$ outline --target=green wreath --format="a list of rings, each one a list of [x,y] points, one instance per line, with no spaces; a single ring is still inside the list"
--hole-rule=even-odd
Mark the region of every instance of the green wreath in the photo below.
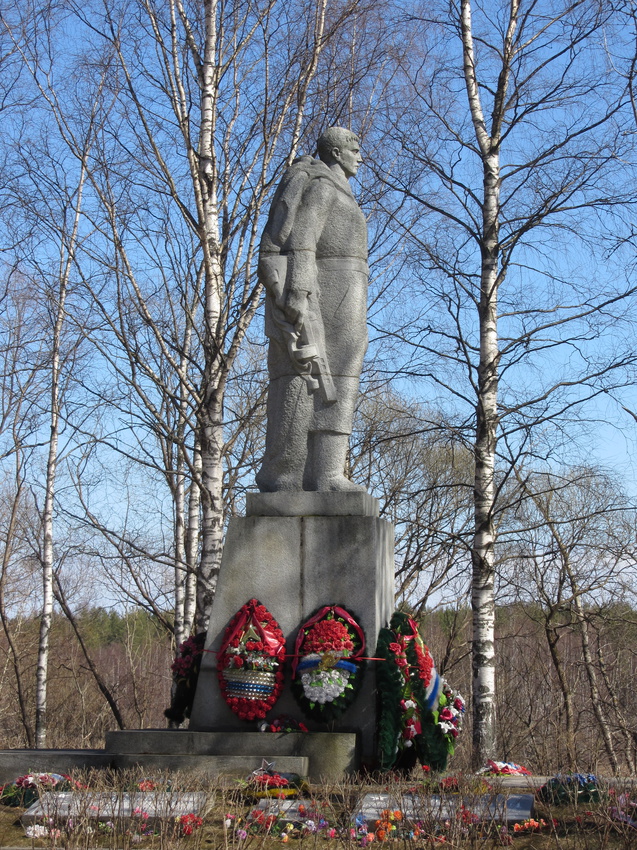
[[[206,637],[206,632],[201,632],[186,639],[179,647],[178,653],[171,667],[173,674],[173,685],[171,695],[171,704],[164,712],[164,717],[177,724],[183,723],[185,719],[190,717],[193,705],[203,654]]]
[[[376,652],[377,661],[377,681],[379,697],[379,722],[378,734],[380,767],[384,770],[394,769],[409,770],[419,761],[437,771],[445,770],[449,754],[449,741],[438,724],[437,704],[441,683],[428,650],[419,637],[416,623],[403,612],[395,612],[388,627],[380,630]]]

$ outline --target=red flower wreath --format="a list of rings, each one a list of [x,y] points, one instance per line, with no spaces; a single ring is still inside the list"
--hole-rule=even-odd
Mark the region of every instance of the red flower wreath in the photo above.
[[[284,677],[283,662],[285,655],[285,639],[277,622],[267,609],[257,599],[252,599],[239,610],[226,629],[219,653],[217,667],[219,684],[224,698],[230,709],[242,719],[250,721],[264,718],[277,700],[282,690]]]
[[[296,639],[294,651],[292,693],[302,709],[309,717],[324,722],[330,722],[338,718],[350,705],[360,689],[364,665],[360,658],[364,652],[365,640],[362,628],[348,611],[340,606],[333,605],[323,607],[300,628]]]

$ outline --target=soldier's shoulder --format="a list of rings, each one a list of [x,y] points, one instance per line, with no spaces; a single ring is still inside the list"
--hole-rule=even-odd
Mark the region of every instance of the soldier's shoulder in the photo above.
[[[306,155],[296,158],[289,167],[287,171],[284,179],[295,182],[303,180],[308,183],[316,179],[323,178],[331,179],[332,176],[329,167],[319,159]]]
[[[336,185],[332,174],[328,166],[320,160],[307,155],[297,158],[288,168],[280,184],[277,201],[281,202],[290,209],[296,209],[302,198],[305,204],[312,198],[316,202],[322,197],[331,195]]]
[[[310,187],[313,191],[317,178],[325,177],[330,178],[330,170],[324,163],[308,155],[304,155],[294,160],[284,173],[275,195],[274,204],[276,205],[282,202],[290,208],[295,208],[301,198]]]

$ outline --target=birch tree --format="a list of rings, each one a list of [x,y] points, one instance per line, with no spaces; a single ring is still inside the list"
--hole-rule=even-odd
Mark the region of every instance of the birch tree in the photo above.
[[[92,197],[85,214],[93,233],[75,262],[95,312],[84,330],[99,352],[113,383],[94,390],[112,409],[112,436],[102,443],[165,479],[174,505],[173,557],[176,638],[186,637],[194,618],[197,631],[206,627],[220,563],[224,515],[224,459],[235,439],[223,417],[227,383],[262,294],[253,272],[262,210],[283,166],[335,119],[348,121],[356,104],[349,86],[353,74],[377,59],[378,30],[364,24],[371,6],[347,0],[320,0],[287,4],[274,0],[251,0],[239,4],[166,2],[105,3],[98,2],[71,6],[73,21],[57,8],[25,29],[15,25],[10,29],[72,155],[80,159],[87,118],[79,103],[80,91],[66,85],[69,70],[87,80],[90,97],[94,97],[101,130],[86,167]],[[356,29],[356,45],[370,48],[365,58],[345,63],[346,71],[334,76],[336,44],[348,46],[348,33]],[[106,541],[118,540],[122,552],[135,541],[93,516]],[[69,27],[85,48],[75,65],[63,51]],[[99,93],[95,76],[109,80]],[[143,434],[150,434],[159,453],[151,449]],[[166,549],[155,560],[164,563]]]
[[[414,381],[414,392],[423,392],[454,421],[454,430],[472,449],[475,464],[472,601],[473,617],[473,741],[475,766],[497,755],[494,691],[494,612],[499,495],[514,464],[522,457],[546,458],[561,439],[560,449],[574,457],[575,445],[564,438],[565,429],[579,427],[577,409],[605,390],[628,383],[634,359],[628,313],[634,289],[618,258],[603,257],[600,244],[626,227],[622,219],[631,202],[635,163],[625,79],[617,66],[629,67],[618,21],[611,9],[587,1],[535,3],[513,0],[487,8],[462,0],[452,5],[404,14],[402,21],[412,32],[408,57],[400,76],[398,106],[387,110],[383,129],[392,166],[389,176],[379,163],[377,174],[401,202],[388,210],[393,228],[411,242],[410,273],[383,326],[409,355],[401,372]],[[626,335],[604,345],[610,327]]]
[[[0,514],[1,537],[0,584],[0,620],[8,649],[6,658],[11,668],[21,724],[26,745],[31,747],[36,742],[30,693],[32,689],[25,663],[17,614],[23,611],[24,601],[31,598],[37,587],[32,581],[32,570],[29,565],[31,554],[27,531],[34,522],[33,506],[29,496],[29,473],[35,434],[40,418],[34,410],[34,400],[43,388],[39,381],[41,362],[38,355],[41,337],[41,327],[28,283],[18,271],[7,278],[0,324],[0,364],[0,439],[2,466],[2,510]]]

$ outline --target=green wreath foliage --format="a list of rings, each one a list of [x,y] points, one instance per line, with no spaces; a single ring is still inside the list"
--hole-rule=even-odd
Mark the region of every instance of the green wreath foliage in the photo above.
[[[391,628],[394,624],[394,615],[389,628],[380,629],[375,656],[383,661],[377,661],[377,689],[379,697],[379,723],[378,734],[380,767],[384,770],[389,770],[394,766],[399,754],[399,742],[402,724],[402,713],[400,705],[403,689],[403,678],[400,670],[393,660],[393,654],[388,645],[394,640],[394,633]]]
[[[377,662],[377,679],[379,699],[379,723],[378,734],[380,767],[384,770],[396,769],[403,770],[411,769],[417,761],[436,771],[443,771],[446,767],[449,755],[449,744],[446,737],[438,725],[438,711],[426,709],[427,700],[426,689],[418,673],[418,658],[414,639],[408,642],[405,651],[409,672],[406,679],[396,661],[396,657],[390,646],[400,636],[408,636],[414,634],[411,619],[403,612],[395,612],[391,619],[389,627],[380,630],[375,656],[383,660]],[[421,730],[413,739],[413,747],[403,746],[402,738],[404,717],[400,702],[407,698],[415,702],[418,708]]]
[[[202,632],[191,637],[180,646],[179,657],[182,661],[184,671],[181,675],[174,669],[176,661],[173,665],[173,685],[171,693],[171,704],[164,712],[164,716],[169,720],[177,724],[183,723],[185,719],[190,717],[193,705],[202,659],[202,655],[206,638],[206,633]]]

